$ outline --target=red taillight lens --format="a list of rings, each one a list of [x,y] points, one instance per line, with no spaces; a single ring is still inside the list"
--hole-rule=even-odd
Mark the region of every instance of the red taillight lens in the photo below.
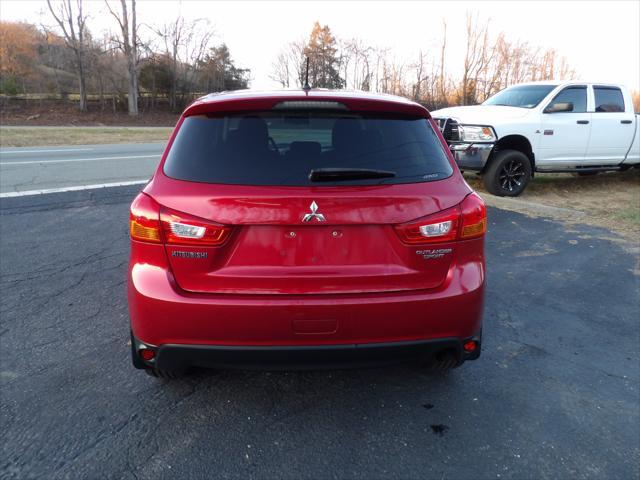
[[[130,211],[130,234],[132,239],[146,242],[159,243],[163,241],[168,244],[211,246],[220,246],[227,240],[231,228],[182,213],[163,208],[154,200],[144,193],[140,193],[132,203]]]
[[[195,217],[183,213],[162,208],[160,216],[165,242],[169,244],[208,246],[219,246],[225,243],[230,233],[230,227],[217,224]]]
[[[153,350],[146,348],[142,348],[138,350],[138,351],[139,356],[145,361],[150,361],[154,359],[155,357],[155,353]]]
[[[485,234],[487,225],[486,210],[484,202],[475,192],[466,197],[460,205],[408,223],[395,226],[396,231],[403,242],[412,245],[447,242],[481,237]]]
[[[416,221],[396,226],[395,229],[403,242],[409,244],[416,244],[439,243],[455,240],[458,234],[459,214],[458,206],[430,216],[424,217]]]
[[[134,200],[130,208],[130,234],[132,239],[147,242],[156,243],[160,243],[160,232],[159,205],[151,197],[141,192]]]
[[[486,233],[487,225],[486,207],[484,202],[475,192],[466,197],[464,201],[460,204],[462,221],[460,236],[461,239],[468,239],[480,237]]]
[[[463,344],[463,348],[465,351],[470,353],[476,350],[477,346],[477,345],[476,341],[471,340],[469,341],[468,341]]]

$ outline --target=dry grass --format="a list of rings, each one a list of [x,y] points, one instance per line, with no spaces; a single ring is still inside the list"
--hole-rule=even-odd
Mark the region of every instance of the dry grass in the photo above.
[[[469,184],[486,198],[488,203],[501,207],[507,204],[510,209],[522,210],[526,213],[533,213],[527,207],[527,203],[555,207],[549,210],[548,215],[569,222],[583,223],[606,228],[619,234],[637,244],[640,240],[640,169],[631,169],[624,172],[610,172],[588,177],[576,177],[570,174],[537,174],[517,202],[502,202],[500,198],[492,196],[486,192],[479,177],[473,174],[465,173],[465,177]]]
[[[103,128],[99,127],[56,127],[50,128],[28,127],[15,128],[2,126],[0,130],[0,147],[56,146],[61,145],[105,144],[120,143],[139,143],[166,142],[172,132],[172,127],[146,127],[142,128],[130,127]]]

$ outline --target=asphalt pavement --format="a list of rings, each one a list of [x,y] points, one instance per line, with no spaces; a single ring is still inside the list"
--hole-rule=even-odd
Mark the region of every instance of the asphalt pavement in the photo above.
[[[149,179],[159,161],[165,145],[164,143],[139,144],[85,145],[74,146],[5,148],[0,149],[0,198],[12,194],[57,189],[89,185],[100,185],[127,182],[143,182]]]
[[[217,372],[200,371],[178,382],[153,379],[130,366],[125,284],[128,247],[127,229],[128,207],[138,186],[0,199],[0,393],[1,433],[0,478],[143,478],[333,478],[540,479],[591,478],[632,479],[640,476],[640,382],[638,261],[611,232],[587,226],[566,226],[548,220],[490,208],[487,244],[488,284],[482,357],[444,376],[428,374],[409,366],[362,370],[280,373],[231,371]]]

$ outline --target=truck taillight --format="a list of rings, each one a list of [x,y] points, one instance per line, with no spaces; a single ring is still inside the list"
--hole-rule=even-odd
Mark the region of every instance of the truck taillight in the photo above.
[[[407,244],[414,245],[448,242],[458,240],[463,240],[481,237],[485,234],[487,222],[485,205],[483,201],[475,192],[466,197],[460,205],[408,223],[395,226],[396,231],[402,241]]]
[[[160,232],[161,232],[160,223],[160,211],[158,203],[146,194],[140,193],[134,200],[130,208],[130,237],[135,240],[153,243],[160,243],[161,239]]]
[[[225,243],[231,231],[229,227],[217,224],[203,219],[179,212],[168,209],[162,208],[160,216],[165,242],[171,244],[205,246],[219,246]]]

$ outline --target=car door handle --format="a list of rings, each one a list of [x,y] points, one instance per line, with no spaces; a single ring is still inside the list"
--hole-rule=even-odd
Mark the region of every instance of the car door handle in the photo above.
[[[630,124],[633,122],[630,120],[621,120],[621,124]]]
[[[577,123],[578,124],[584,125],[589,124],[589,121],[587,120],[578,120]]]

